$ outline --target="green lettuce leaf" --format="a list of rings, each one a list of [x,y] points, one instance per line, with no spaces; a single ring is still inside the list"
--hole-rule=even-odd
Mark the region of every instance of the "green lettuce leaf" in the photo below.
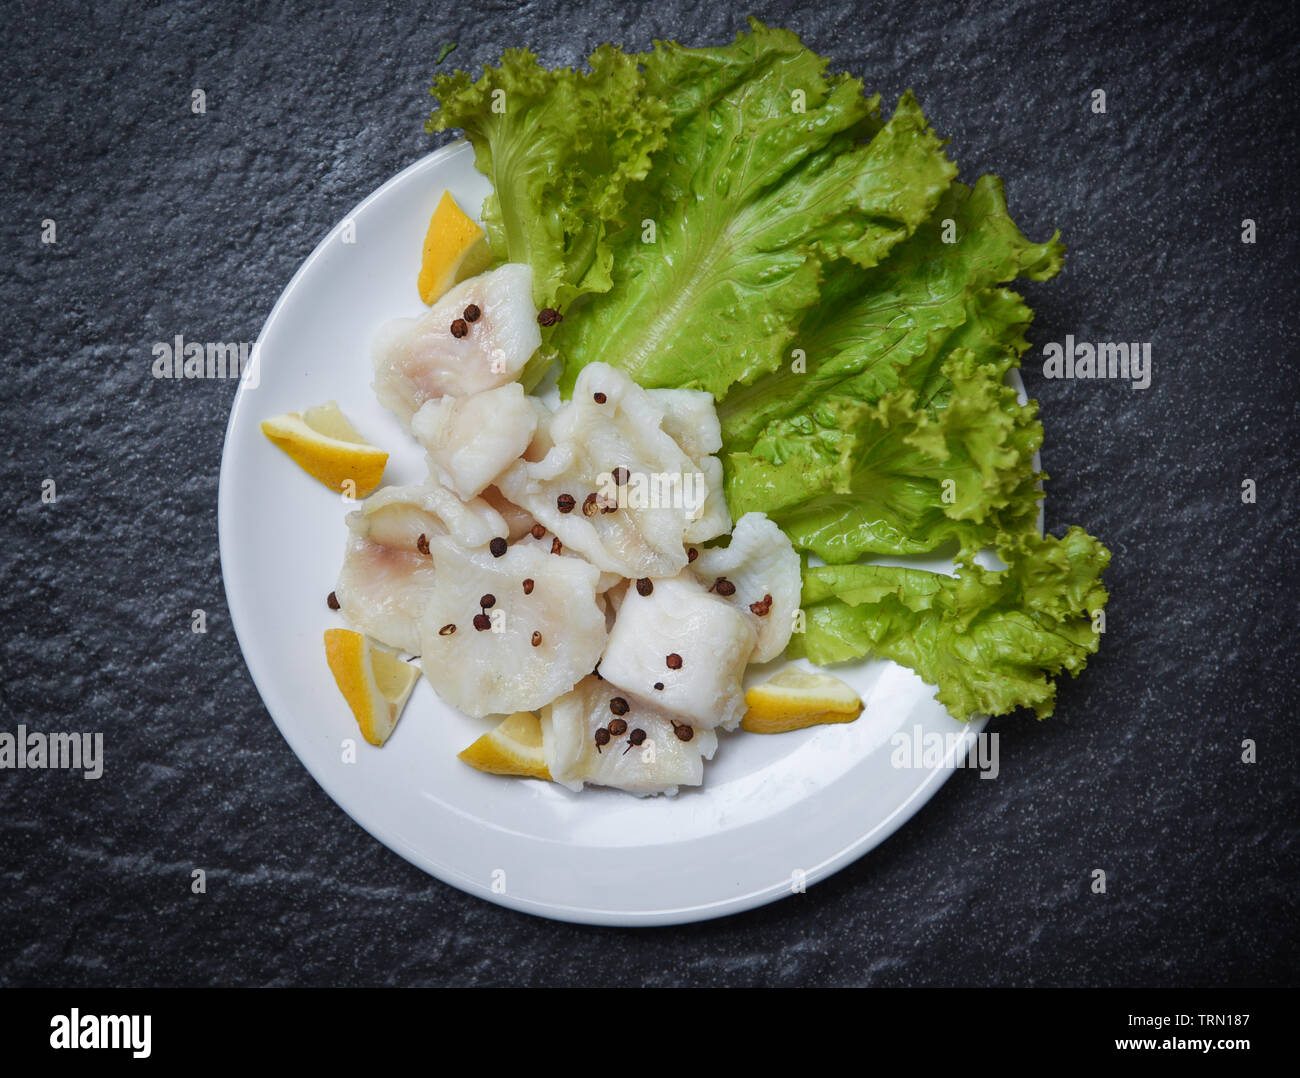
[[[971,350],[954,351],[941,370],[952,387],[945,407],[932,413],[909,386],[903,386],[871,404],[842,397],[814,406],[775,435],[766,435],[749,451],[728,456],[727,499],[733,515],[764,510],[784,528],[795,545],[831,563],[850,563],[865,554],[907,555],[932,551],[956,541],[960,557],[968,558],[1002,534],[1035,529],[1042,474],[1033,469],[1033,456],[1043,441],[1035,403],[1022,404],[1003,378],[1013,359],[982,363]]]
[[[613,286],[569,315],[547,343],[565,364],[561,387],[567,393],[582,366],[599,359],[617,364],[644,387],[687,386],[706,389],[719,398],[733,385],[775,369],[804,312],[819,300],[823,263],[837,258],[865,268],[876,264],[928,217],[955,172],[911,94],[905,95],[889,123],[880,126],[877,98],[865,99],[860,82],[845,75],[827,77],[825,60],[803,47],[796,35],[751,21],[751,29],[723,48],[692,49],[661,41],[642,59],[648,94],[665,102],[672,120],[667,145],[655,158],[649,176],[631,191],[627,225],[613,237]]]
[[[461,127],[474,147],[476,166],[494,186],[484,205],[483,218],[492,252],[498,260],[530,263],[534,272],[534,299],[538,307],[565,308],[581,295],[610,288],[613,257],[608,234],[622,223],[628,185],[646,176],[653,153],[665,144],[668,115],[663,102],[647,92],[636,57],[607,44],[589,57],[590,72],[544,68],[527,49],[507,49],[498,68],[485,67],[477,82],[463,70],[435,77],[430,93],[440,101],[425,125],[429,132]]]
[[[750,386],[737,388],[720,407],[725,443],[732,452],[750,448],[765,432],[770,439],[789,434],[791,418],[840,401],[875,401],[904,381],[930,406],[942,403],[947,390],[940,376],[942,362],[957,348],[971,349],[982,362],[997,362],[1010,353],[1019,357],[1029,346],[1024,334],[1033,314],[1016,294],[994,286],[1022,277],[1042,281],[1060,272],[1064,249],[1057,236],[1039,245],[1026,239],[1008,214],[1000,179],[983,175],[972,188],[954,182],[931,217],[881,265],[866,271],[843,260],[831,265],[819,304],[805,316],[793,343],[803,354],[803,370],[791,363]]]
[[[1079,528],[1071,528],[1063,538],[1023,535],[1009,539],[998,549],[1008,568],[995,572],[973,564],[961,566],[956,577],[915,569],[875,565],[824,566],[806,569],[802,601],[807,629],[793,638],[789,653],[824,664],[877,655],[909,667],[938,689],[936,697],[953,716],[965,721],[978,714],[1001,715],[1020,707],[1032,707],[1040,719],[1051,715],[1055,698],[1054,677],[1065,671],[1076,676],[1100,642],[1092,619],[1109,598],[1099,579],[1111,556],[1104,546]]]

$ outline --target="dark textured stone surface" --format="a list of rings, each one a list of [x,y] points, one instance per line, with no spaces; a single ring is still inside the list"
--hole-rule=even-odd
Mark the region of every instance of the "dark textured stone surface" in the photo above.
[[[1059,280],[1025,289],[1038,312],[1033,340],[1152,340],[1153,387],[1043,380],[1032,352],[1025,379],[1045,412],[1049,529],[1079,522],[1113,547],[1108,635],[1085,676],[1063,686],[1053,720],[1002,719],[1002,777],[990,783],[962,771],[894,839],[807,895],[716,923],[640,932],[556,925],[471,900],[414,869],[352,824],[307,775],[270,722],[242,662],[223,605],[215,518],[218,466],[233,383],[153,381],[149,347],[180,332],[192,340],[253,340],[280,289],[323,233],[372,188],[432,147],[421,129],[437,46],[460,42],[447,64],[476,65],[525,43],[551,62],[576,62],[604,39],[644,48],[655,35],[698,44],[727,41],[742,21],[730,4],[259,4],[238,15],[189,3],[104,6],[7,3],[2,46],[5,273],[0,289],[6,361],[0,729],[105,730],[108,770],[98,783],[67,773],[0,772],[0,984],[1232,984],[1297,980],[1297,782],[1291,729],[1300,699],[1290,655],[1296,616],[1295,58],[1294,6],[1123,4],[757,4],[889,99],[911,85],[969,179],[987,170],[1004,176],[1013,213],[1034,238],[1061,227],[1072,253]],[[192,867],[208,870],[207,896],[189,894]],[[1090,869],[1108,872],[1108,894],[1089,893]],[[190,633],[190,610],[208,610],[208,634]],[[1258,220],[1259,243],[1240,243],[1242,218]],[[58,245],[38,243],[45,217],[57,220]],[[1244,737],[1258,740],[1259,763],[1239,762]],[[1107,90],[1107,114],[1089,112],[1089,91]],[[57,480],[58,502],[40,505],[43,478]],[[194,87],[207,91],[207,115],[189,112]],[[1258,482],[1258,505],[1240,503],[1245,477]]]

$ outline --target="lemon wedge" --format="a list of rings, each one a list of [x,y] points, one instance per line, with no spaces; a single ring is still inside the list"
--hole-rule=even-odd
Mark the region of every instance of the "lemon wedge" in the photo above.
[[[324,635],[327,662],[367,741],[378,746],[383,745],[393,731],[419,675],[419,669],[387,652],[373,648],[363,634],[345,629],[329,629]]]
[[[787,732],[819,724],[852,722],[862,712],[863,704],[856,692],[842,680],[825,673],[812,673],[792,665],[767,681],[746,692],[747,711],[741,727],[748,732],[767,734]]]
[[[306,472],[335,491],[343,491],[348,481],[356,485],[350,493],[363,498],[379,486],[388,457],[387,453],[368,443],[360,436],[343,415],[334,401],[308,409],[305,413],[290,412],[262,421],[261,428],[266,437],[285,452]]]
[[[456,283],[485,271],[492,261],[484,230],[463,212],[449,192],[445,191],[430,221],[424,242],[422,261],[417,283],[421,299],[427,304],[432,304]]]
[[[479,770],[496,774],[551,779],[543,754],[541,725],[537,716],[529,712],[518,712],[509,716],[494,729],[479,738],[458,755],[460,759]]]

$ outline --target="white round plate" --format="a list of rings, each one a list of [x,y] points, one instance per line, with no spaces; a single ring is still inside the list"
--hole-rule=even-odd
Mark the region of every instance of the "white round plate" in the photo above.
[[[700,789],[685,789],[675,798],[640,799],[613,790],[589,789],[577,795],[556,784],[480,774],[455,755],[492,725],[447,708],[421,679],[392,738],[382,749],[365,744],[326,664],[321,633],[343,622],[325,606],[341,564],[349,505],[306,475],[258,430],[261,419],[335,399],[364,437],[391,452],[385,482],[406,483],[426,478],[422,451],[374,398],[369,343],[384,320],[423,311],[415,286],[426,225],[444,188],[470,213],[490,190],[461,141],[432,153],[389,180],[335,227],[300,268],[275,305],[259,337],[254,375],[240,385],[229,420],[220,475],[219,526],[222,566],[232,623],[257,688],[284,738],[318,783],[361,827],[415,865],[468,894],[536,915],[574,922],[623,925],[673,924],[727,915],[779,899],[815,884],[875,847],[915,813],[962,761],[983,723],[952,720],[917,676],[887,661],[835,668],[862,696],[866,710],[856,722],[773,736],[725,734]],[[953,735],[941,765],[895,767],[894,734],[915,738]],[[355,762],[345,762],[344,742],[355,741]],[[751,671],[758,680],[783,664]]]

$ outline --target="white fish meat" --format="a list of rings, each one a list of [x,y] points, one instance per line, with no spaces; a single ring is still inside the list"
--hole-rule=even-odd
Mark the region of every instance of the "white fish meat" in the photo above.
[[[757,632],[756,644],[749,661],[757,663],[768,662],[780,655],[788,645],[801,595],[800,561],[787,535],[763,513],[750,512],[737,522],[728,547],[701,550],[690,568],[705,587],[713,587],[719,578],[725,578],[736,590],[726,599],[750,619]]]
[[[346,518],[350,529],[387,545],[415,545],[421,533],[432,539],[435,535],[449,534],[464,546],[471,548],[486,546],[493,538],[507,535],[507,528],[502,516],[483,499],[462,500],[431,477],[423,484],[386,486],[360,503],[359,508]]]
[[[391,547],[351,533],[345,548],[343,565],[334,590],[341,612],[351,627],[389,646],[414,655],[420,652],[419,624],[425,604],[436,583],[432,562],[413,548]]]
[[[699,471],[704,475],[708,493],[702,510],[683,533],[686,543],[702,543],[731,531],[731,519],[725,498],[722,463],[715,455],[722,446],[721,428],[713,396],[705,391],[685,389],[652,389],[647,391],[649,396],[664,412],[661,427],[696,464]]]
[[[589,676],[541,712],[543,748],[550,777],[576,791],[588,784],[612,787],[643,796],[662,793],[672,795],[681,786],[697,786],[702,782],[704,761],[713,758],[718,743],[714,731],[695,727],[657,706],[638,701],[628,701],[608,682]],[[627,725],[618,736],[609,733],[609,724],[619,718]],[[611,710],[611,703],[621,699],[629,705],[621,715]],[[603,729],[610,736],[604,744],[597,744],[597,731]]]
[[[547,548],[529,538],[512,545],[498,558],[488,550],[468,551],[448,536],[431,542],[438,580],[425,607],[421,626],[423,671],[441,699],[472,716],[536,710],[569,690],[595,667],[607,639],[605,615],[597,601],[599,570],[579,558],[552,556]]]
[[[579,375],[572,399],[559,407],[544,427],[552,446],[541,460],[517,460],[496,483],[509,500],[525,508],[569,548],[602,569],[630,578],[675,576],[687,563],[683,545],[686,529],[702,512],[707,495],[707,479],[696,464],[661,427],[664,411],[624,373],[602,363],[591,363]]]
[[[525,460],[534,462],[542,460],[555,444],[550,435],[550,425],[554,414],[544,401],[535,396],[529,395],[528,400],[537,417],[536,429],[533,438],[523,456]]]
[[[532,268],[526,264],[510,263],[457,284],[420,317],[394,320],[381,329],[373,348],[374,389],[381,403],[392,411],[408,430],[414,414],[425,402],[446,396],[465,397],[515,381],[542,341],[532,298]],[[482,312],[461,338],[454,337],[450,327],[472,303]]]
[[[652,703],[692,723],[697,729],[734,728],[746,711],[741,679],[758,635],[749,618],[724,598],[708,593],[689,570],[676,578],[647,581],[627,589],[620,604],[598,672],[606,681],[641,701]]]
[[[384,487],[363,501],[347,518],[349,535],[335,592],[341,612],[352,627],[392,647],[417,655],[421,646],[419,624],[426,603],[436,584],[432,558],[418,550],[421,534],[428,540],[451,533],[465,546],[480,547],[508,531],[502,517],[480,498],[464,504],[451,492],[432,482],[420,485]]]
[[[689,457],[697,461],[717,453],[722,445],[721,427],[712,395],[706,391],[685,389],[652,389],[647,391],[651,399],[662,411],[664,416],[661,427]]]
[[[493,485],[484,489],[480,497],[500,514],[508,528],[508,539],[513,542],[530,531],[535,522],[527,511],[513,504]]]
[[[537,427],[538,417],[519,382],[511,383],[466,397],[447,396],[425,402],[412,418],[412,432],[426,449],[431,471],[448,487],[463,499],[470,499],[480,494],[529,447]]]
[[[699,471],[704,477],[707,488],[707,496],[699,516],[687,526],[683,538],[688,543],[702,543],[727,533],[731,530],[732,523],[725,496],[723,464],[716,456],[706,456],[698,461]]]

